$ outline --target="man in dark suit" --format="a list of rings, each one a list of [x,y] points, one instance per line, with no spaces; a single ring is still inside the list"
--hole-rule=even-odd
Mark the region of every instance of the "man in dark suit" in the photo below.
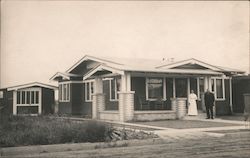
[[[214,94],[207,89],[207,92],[206,90],[204,98],[205,100],[205,104],[207,116],[206,120],[207,119],[211,119],[209,118],[213,119],[214,118],[213,115],[213,108],[215,100]]]

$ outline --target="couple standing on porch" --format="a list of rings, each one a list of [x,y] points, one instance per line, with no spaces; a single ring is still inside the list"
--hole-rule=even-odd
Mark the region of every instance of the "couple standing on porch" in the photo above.
[[[207,89],[207,90],[204,97],[205,101],[206,111],[207,115],[207,119],[213,119],[213,109],[215,98],[214,99],[214,94],[209,91],[209,89]],[[188,111],[188,115],[192,115],[193,116],[198,115],[196,100],[198,99],[196,94],[195,94],[193,90],[191,90],[191,92],[189,96]]]

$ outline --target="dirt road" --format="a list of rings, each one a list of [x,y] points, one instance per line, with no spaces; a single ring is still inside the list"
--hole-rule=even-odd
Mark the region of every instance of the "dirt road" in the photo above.
[[[203,138],[195,139],[184,139],[186,138],[177,139],[171,142],[155,145],[149,145],[133,147],[127,147],[111,148],[91,150],[77,151],[73,151],[50,153],[45,153],[34,155],[22,155],[22,157],[61,157],[59,158],[68,157],[94,158],[100,157],[103,158],[117,158],[121,157],[128,158],[153,158],[157,157],[172,158],[178,157],[179,158],[208,158],[212,157],[221,158],[250,158],[250,131],[243,130],[241,131],[237,130],[235,131],[231,131],[219,132],[221,133],[225,133],[226,135],[222,137],[218,137],[204,136]]]

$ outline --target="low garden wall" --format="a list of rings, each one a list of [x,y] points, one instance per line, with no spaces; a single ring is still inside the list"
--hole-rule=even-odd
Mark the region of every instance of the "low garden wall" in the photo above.
[[[120,111],[101,111],[103,112],[99,112],[99,119],[104,120],[105,120],[120,121],[119,112]]]
[[[176,112],[171,110],[167,111],[166,110],[164,111],[135,111],[134,114],[134,120],[137,121],[146,121],[161,120],[172,119],[176,119]]]

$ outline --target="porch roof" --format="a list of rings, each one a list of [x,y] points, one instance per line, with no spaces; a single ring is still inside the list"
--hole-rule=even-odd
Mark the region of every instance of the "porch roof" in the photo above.
[[[61,77],[68,80],[71,78],[69,77],[81,77],[82,75],[75,74],[64,72],[57,72],[57,73],[53,75],[50,79],[51,80],[55,80],[59,78],[60,77]]]

